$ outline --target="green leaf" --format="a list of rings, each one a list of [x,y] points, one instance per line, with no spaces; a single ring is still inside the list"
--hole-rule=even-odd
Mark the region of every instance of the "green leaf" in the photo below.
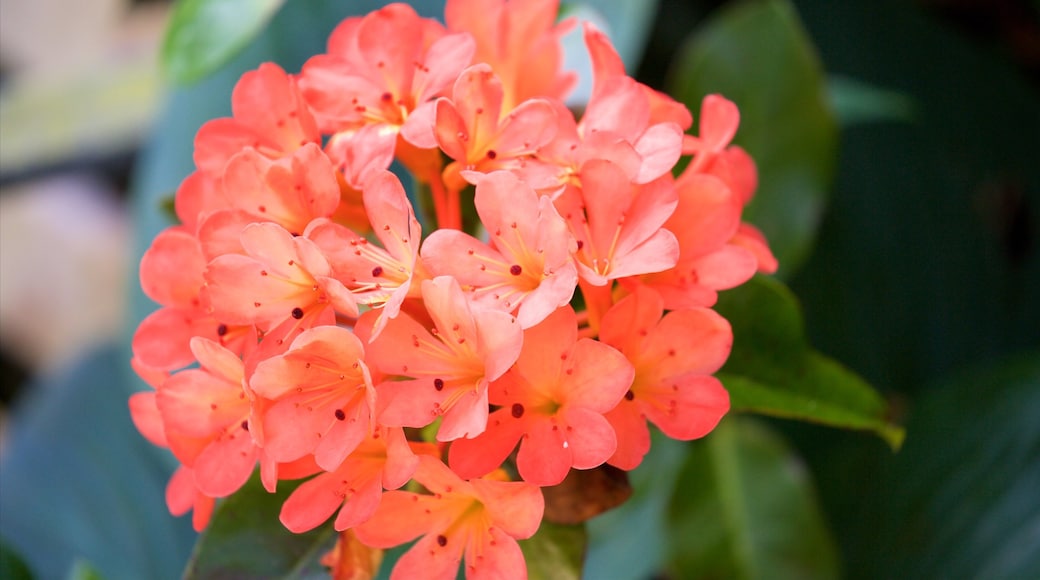
[[[745,219],[761,227],[779,261],[782,277],[792,272],[807,258],[824,208],[837,157],[837,127],[828,105],[826,88],[819,59],[790,2],[775,0],[738,2],[722,9],[686,42],[671,70],[670,93],[687,105],[697,116],[703,96],[718,92],[736,103],[741,111],[741,126],[734,140],[751,154],[759,168],[759,190],[745,213]]]
[[[906,122],[914,120],[917,106],[911,97],[901,92],[880,88],[856,79],[832,75],[827,82],[828,97],[840,125],[846,127],[862,124],[887,121]]]
[[[989,360],[1040,344],[1040,236],[1040,162],[1040,109],[1036,85],[1008,54],[951,29],[948,21],[911,3],[857,0],[800,7],[822,50],[844,74],[911,95],[919,107],[914,122],[860,125],[842,134],[840,169],[814,253],[790,285],[803,300],[813,341],[875,383],[908,395],[973,361]]]
[[[667,539],[665,523],[669,507],[668,502],[683,462],[685,443],[668,438],[652,427],[652,446],[642,463],[629,474],[633,489],[633,496],[624,504],[587,522],[589,534],[589,550],[584,572],[586,578],[637,579],[655,577],[660,571],[666,558],[665,546]]]
[[[810,421],[838,427],[872,430],[887,441],[893,448],[898,448],[903,439],[904,431],[887,420],[887,404],[872,387],[856,374],[810,348],[805,336],[800,307],[794,295],[781,283],[770,278],[759,276],[738,288],[721,294],[717,309],[733,326],[734,342],[730,357],[718,376],[730,392],[732,409]]]
[[[537,533],[529,539],[518,541],[524,554],[528,569],[528,577],[532,580],[581,580],[582,570],[587,541],[585,525],[564,525],[543,521]]]
[[[175,6],[162,46],[161,57],[166,74],[176,83],[187,84],[200,80],[231,59],[259,33],[285,0],[179,0]]]
[[[331,520],[321,527],[303,534],[295,534],[286,529],[279,520],[279,513],[283,503],[300,482],[279,482],[277,493],[268,493],[260,483],[258,473],[254,475],[244,487],[217,506],[209,526],[200,536],[184,574],[184,579],[219,578],[297,578],[327,575],[327,570],[318,561],[333,546],[336,535]]]
[[[159,201],[160,210],[166,219],[173,223],[179,223],[179,218],[176,212],[176,200],[175,193],[169,193],[168,195],[164,195]]]
[[[11,580],[30,580],[34,577],[26,564],[14,550],[4,542],[0,541],[0,578]]]
[[[72,568],[67,576],[67,580],[105,580],[104,576],[99,573],[91,564],[83,560],[79,560],[74,563]]]
[[[840,570],[835,548],[817,505],[814,492],[804,469],[782,440],[763,425],[744,418],[727,417],[708,437],[691,443],[670,507],[671,568],[676,578],[717,578],[791,580],[838,578]]]
[[[935,386],[912,405],[906,446],[885,469],[868,474],[879,479],[889,496],[873,504],[874,518],[863,537],[867,545],[865,578],[1040,578],[1040,440],[1040,421],[1036,420],[1040,402],[1040,351],[1033,350],[1010,360],[979,368]]]
[[[126,405],[130,381],[124,380],[130,351],[106,344],[91,355],[32,381],[10,418],[0,464],[0,535],[6,545],[16,550],[39,578],[64,578],[77,561],[87,562],[105,578],[143,578],[164,580],[176,578],[196,536],[188,519],[169,515],[163,493],[174,464],[169,452],[150,445],[134,428]]]

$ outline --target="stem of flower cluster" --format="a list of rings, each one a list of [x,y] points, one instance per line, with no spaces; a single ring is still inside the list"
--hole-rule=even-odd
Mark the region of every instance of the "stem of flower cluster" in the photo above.
[[[445,227],[458,230],[462,230],[462,218],[460,202],[460,197],[461,191],[457,189],[449,189],[447,193],[449,210],[448,211],[448,217],[452,220],[451,223],[445,225]]]
[[[443,179],[439,175],[428,180],[434,205],[438,229],[452,229],[461,230],[461,212],[459,202],[459,192],[453,189],[446,189]]]
[[[583,279],[579,277],[579,284],[586,306],[586,310],[584,313],[584,321],[588,326],[589,336],[597,336],[602,316],[610,307],[612,303],[611,296],[611,289],[614,283],[610,282],[602,286],[595,286],[587,282]]]
[[[443,183],[439,177],[433,177],[429,182],[432,200],[434,205],[437,228],[442,228],[446,218],[447,206],[447,202],[445,193]]]

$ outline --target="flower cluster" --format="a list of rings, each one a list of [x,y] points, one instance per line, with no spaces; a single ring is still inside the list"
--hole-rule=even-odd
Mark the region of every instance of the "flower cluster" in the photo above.
[[[180,224],[161,232],[141,260],[141,286],[162,307],[142,322],[133,340],[133,366],[154,389],[130,398],[132,418],[145,438],[170,450],[182,465],[169,482],[167,500],[172,514],[192,512],[195,529],[205,528],[216,500],[236,492],[259,465],[263,485],[273,491],[279,480],[308,478],[284,503],[280,520],[295,533],[315,528],[333,516],[342,536],[338,551],[396,546],[422,536],[394,568],[394,577],[453,578],[464,558],[467,576],[524,576],[525,564],[516,540],[534,535],[544,514],[541,487],[559,484],[569,472],[609,464],[627,471],[639,465],[650,446],[648,420],[669,436],[686,441],[709,433],[729,408],[728,394],[712,374],[725,362],[732,340],[730,326],[712,309],[717,293],[777,267],[761,233],[740,218],[758,183],[754,162],[731,142],[739,121],[737,107],[718,95],[703,100],[696,136],[685,134],[694,121],[685,106],[629,78],[607,37],[588,23],[582,29],[593,67],[594,91],[580,118],[562,103],[576,79],[561,69],[561,38],[575,23],[555,21],[559,1],[447,0],[444,25],[399,3],[341,23],[330,36],[327,53],[312,57],[295,76],[270,63],[243,75],[232,95],[233,117],[208,121],[195,137],[195,171],[179,185],[175,205]],[[417,195],[411,199],[389,166],[396,160],[413,175]],[[677,178],[671,171],[683,155],[691,159]]]

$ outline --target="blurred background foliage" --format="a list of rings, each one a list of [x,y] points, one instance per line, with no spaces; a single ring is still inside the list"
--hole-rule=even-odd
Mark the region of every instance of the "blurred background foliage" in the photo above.
[[[762,185],[748,215],[770,235],[792,295],[764,280],[723,297],[728,316],[755,315],[739,305],[757,292],[783,302],[783,312],[804,315],[807,356],[844,380],[857,374],[878,388],[889,409],[874,429],[890,421],[906,427],[906,442],[899,452],[869,433],[746,414],[732,414],[709,438],[687,444],[655,438],[654,452],[632,476],[636,494],[623,507],[589,522],[584,574],[588,578],[1040,578],[1040,211],[1040,28],[1036,4],[1023,0],[732,0],[593,1],[568,3],[567,12],[593,18],[610,31],[634,76],[685,101],[696,116],[702,94],[721,91],[739,104],[744,119],[737,138],[759,161]],[[116,217],[132,225],[132,252],[116,253],[112,238],[73,239],[56,254],[35,253],[55,240],[30,227],[26,239],[7,235],[20,218],[5,218],[3,249],[4,436],[0,468],[0,576],[48,578],[179,578],[196,539],[187,521],[167,515],[162,491],[172,460],[139,437],[130,424],[124,398],[142,386],[128,369],[130,331],[152,306],[136,288],[135,274],[107,274],[102,264],[135,262],[166,221],[160,203],[190,170],[193,133],[205,120],[230,113],[229,91],[241,73],[268,59],[296,72],[341,18],[381,6],[381,1],[183,1],[172,11],[166,2],[135,3],[132,10],[155,10],[147,58],[129,57],[125,37],[117,66],[88,68],[53,79],[27,81],[11,43],[4,43],[0,114],[0,213],[14,216],[14,200],[43,197],[22,192],[44,177],[75,174],[115,192]],[[177,41],[196,50],[210,36],[166,40],[167,77],[154,68],[162,23],[207,8],[230,58],[170,63]],[[575,577],[585,534],[547,527],[547,539],[524,547],[561,563],[538,571],[545,577]],[[79,356],[45,364],[13,346],[31,340],[36,327],[79,337]],[[64,289],[71,298],[27,305],[14,300],[23,281]],[[68,220],[50,228],[65,231],[90,215],[63,202],[48,207]],[[22,23],[18,0],[2,0],[4,36]],[[83,312],[98,315],[85,330],[65,331],[60,321]],[[123,315],[98,307],[107,297],[125,309],[125,329],[116,328]],[[418,2],[420,13],[437,17],[443,3]],[[77,14],[71,3],[49,2],[63,14]],[[76,244],[97,249],[92,256],[68,251]],[[40,353],[58,348],[41,339]],[[202,80],[174,87],[175,78]],[[35,261],[16,260],[31,249]]]

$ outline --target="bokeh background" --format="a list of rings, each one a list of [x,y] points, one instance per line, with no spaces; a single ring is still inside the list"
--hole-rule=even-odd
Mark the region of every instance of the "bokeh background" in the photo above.
[[[694,469],[699,448],[662,445],[656,463],[633,475],[638,494],[627,508],[592,522],[587,578],[786,577],[1040,578],[1040,10],[1029,0],[668,1],[636,2],[601,0],[567,5],[572,13],[594,18],[609,31],[637,78],[696,104],[702,92],[725,90],[744,110],[743,144],[768,149],[771,131],[795,136],[787,156],[770,149],[774,164],[815,163],[819,195],[758,201],[757,217],[778,206],[802,216],[802,232],[780,274],[801,301],[810,343],[869,380],[889,400],[894,420],[907,427],[907,442],[897,454],[873,435],[771,419],[753,419],[748,449],[765,449],[805,504],[796,521],[776,506],[774,472],[749,459],[737,494],[748,497],[744,521],[708,521],[701,530],[672,525],[680,514],[708,517],[677,498],[703,496],[713,474]],[[172,4],[156,0],[0,0],[0,537],[5,567],[16,554],[37,577],[179,578],[195,537],[188,522],[166,515],[161,492],[173,462],[134,433],[124,399],[142,386],[128,369],[130,332],[152,307],[136,288],[136,263],[152,237],[168,222],[160,206],[189,171],[193,132],[208,118],[230,114],[230,90],[240,73],[272,58],[292,72],[322,47],[329,30],[347,14],[368,12],[381,2],[294,0],[229,64],[193,86],[172,86],[156,61]],[[696,51],[712,43],[706,30],[740,30],[740,14],[757,4],[790,15],[821,76],[835,138],[825,152],[804,152],[797,137],[814,129],[789,123],[769,103],[783,103],[793,79],[765,68],[741,68],[742,49],[732,49],[732,66],[692,82]],[[442,3],[418,2],[420,13],[438,16]],[[745,45],[768,49],[774,37],[754,36]]]

